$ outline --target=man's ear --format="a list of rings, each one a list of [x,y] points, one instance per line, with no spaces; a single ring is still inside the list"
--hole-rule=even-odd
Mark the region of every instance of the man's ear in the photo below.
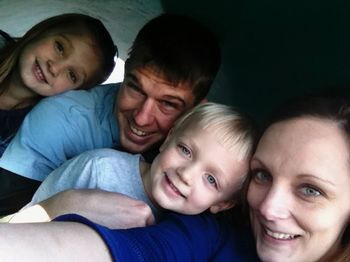
[[[173,130],[172,128],[171,128],[168,133],[166,138],[162,144],[159,149],[159,152],[162,152],[167,145],[169,141],[171,136],[172,136]]]
[[[226,201],[223,201],[216,204],[210,207],[209,209],[211,213],[215,214],[222,211],[229,209],[235,206],[236,202],[235,200],[230,200]]]

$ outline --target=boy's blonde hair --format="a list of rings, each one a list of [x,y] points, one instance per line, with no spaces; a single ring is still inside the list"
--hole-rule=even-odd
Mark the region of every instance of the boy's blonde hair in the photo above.
[[[170,139],[184,132],[189,128],[197,128],[205,130],[209,130],[214,133],[222,145],[229,150],[235,149],[239,152],[237,157],[241,160],[250,158],[253,152],[256,136],[256,128],[252,119],[235,108],[231,106],[211,102],[198,105],[178,119],[174,125],[169,136]]]

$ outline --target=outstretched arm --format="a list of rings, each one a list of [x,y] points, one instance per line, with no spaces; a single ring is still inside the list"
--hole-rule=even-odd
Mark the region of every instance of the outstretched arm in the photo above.
[[[82,224],[71,222],[64,223],[56,222],[48,223],[26,224],[0,224],[0,261],[6,261],[10,262],[21,261],[107,261],[113,261],[104,241],[94,230]]]
[[[121,194],[92,189],[81,189],[77,190],[70,190],[64,191],[38,204],[28,208],[17,214],[10,220],[10,223],[39,222],[46,222],[51,220],[60,215],[71,213],[75,213],[83,216],[99,224],[112,228],[120,228],[140,227],[153,224],[154,222],[154,218],[151,210],[148,205],[141,201],[133,199]]]
[[[62,216],[57,219],[64,222],[58,222],[27,224],[0,224],[0,261],[119,261],[205,261],[232,261],[237,257],[232,255],[232,249],[223,253],[222,247],[229,242],[227,228],[222,230],[211,215],[188,216],[171,213],[164,217],[158,224],[152,226],[118,230],[114,230],[104,227],[77,215],[68,215]]]

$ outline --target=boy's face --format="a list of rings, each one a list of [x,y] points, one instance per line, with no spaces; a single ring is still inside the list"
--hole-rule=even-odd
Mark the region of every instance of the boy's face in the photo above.
[[[175,120],[182,115],[185,111],[194,106],[195,97],[193,96],[191,87],[187,84],[183,83],[175,86],[167,81],[153,70],[147,67],[132,70],[126,73],[122,86],[118,93],[118,97],[115,109],[115,113],[118,120],[120,133],[120,144],[126,151],[134,153],[144,152],[158,142],[161,142],[167,135]]]
[[[248,170],[248,160],[239,160],[238,151],[226,149],[218,140],[213,130],[192,129],[186,128],[187,131],[171,136],[161,148],[161,152],[154,161],[151,167],[149,181],[145,183],[148,190],[148,194],[153,197],[154,202],[159,204],[163,208],[177,212],[187,214],[195,214],[200,213],[208,209],[215,213],[224,209],[230,208],[234,203],[232,199],[233,194],[238,188]]]

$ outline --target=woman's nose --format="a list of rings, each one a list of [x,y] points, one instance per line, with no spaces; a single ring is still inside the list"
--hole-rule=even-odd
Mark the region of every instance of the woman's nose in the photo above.
[[[267,193],[263,198],[261,202],[259,207],[259,211],[264,218],[267,220],[288,219],[290,215],[291,205],[290,197],[291,199],[290,193],[284,189],[271,187],[269,191]]]

